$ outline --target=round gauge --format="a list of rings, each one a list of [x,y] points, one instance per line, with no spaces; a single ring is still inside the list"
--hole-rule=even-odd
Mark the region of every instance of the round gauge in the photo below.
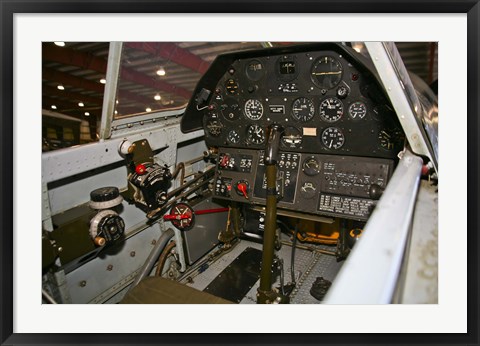
[[[265,139],[265,133],[264,129],[260,126],[255,124],[256,125],[249,125],[247,128],[246,134],[247,138],[247,141],[252,144],[260,144],[264,143]]]
[[[324,146],[330,149],[338,149],[342,147],[345,141],[345,139],[344,135],[340,129],[335,127],[330,127],[328,128],[327,128],[322,132],[321,139]]]
[[[225,86],[227,93],[233,95],[237,94],[238,90],[238,86],[237,82],[233,79],[231,78],[226,81]]]
[[[312,198],[316,195],[317,189],[316,185],[312,182],[304,182],[300,190],[302,196],[307,199],[311,199]]]
[[[332,97],[322,100],[320,105],[319,110],[320,117],[324,120],[328,122],[334,122],[338,121],[342,117],[344,109],[343,108],[343,103],[339,99]]]
[[[320,172],[320,165],[316,158],[313,156],[311,156],[306,158],[304,162],[302,167],[305,174],[309,176],[313,176],[319,174]]]
[[[245,113],[245,114],[249,119],[254,120],[258,120],[262,117],[263,113],[263,107],[262,102],[256,99],[250,99],[246,101],[244,109]]]
[[[311,70],[311,78],[314,84],[318,87],[322,89],[329,89],[333,88],[339,84],[342,78],[342,66],[339,61],[332,57],[328,56],[324,56],[317,59],[313,64]]]
[[[309,99],[304,97],[300,97],[295,100],[292,105],[292,117],[296,120],[303,122],[306,122],[312,119],[314,115],[315,110],[313,102]]]
[[[265,70],[263,65],[260,61],[255,59],[256,60],[252,60],[247,63],[245,69],[245,73],[248,78],[253,81],[258,81],[264,76]]]
[[[281,138],[281,143],[284,147],[289,149],[300,148],[302,143],[302,136],[301,131],[294,127],[286,127],[283,134]]]
[[[227,137],[227,141],[233,144],[236,144],[240,142],[240,135],[238,134],[236,130],[232,130],[228,133]]]
[[[241,109],[237,101],[238,100],[233,99],[229,98],[231,99],[226,99],[224,103],[220,105],[220,111],[222,115],[225,119],[230,121],[234,121],[238,119],[241,113]]]
[[[283,81],[290,81],[296,78],[298,74],[298,69],[296,65],[296,60],[294,56],[290,56],[286,55],[287,56],[282,56],[277,60],[276,65],[276,73],[279,79]]]
[[[367,112],[367,110],[366,105],[362,102],[355,102],[351,104],[348,110],[349,114],[352,119],[362,119],[366,116]]]
[[[206,126],[207,130],[210,135],[214,137],[218,137],[221,133],[223,128],[223,124],[219,121],[215,119],[212,119],[207,121]]]

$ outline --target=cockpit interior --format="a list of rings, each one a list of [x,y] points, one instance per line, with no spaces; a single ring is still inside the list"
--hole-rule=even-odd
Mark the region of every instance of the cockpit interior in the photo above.
[[[343,42],[284,43],[276,42],[173,42],[44,43],[42,49],[43,143],[42,172],[42,302],[48,304],[438,304],[438,150],[437,43]]]

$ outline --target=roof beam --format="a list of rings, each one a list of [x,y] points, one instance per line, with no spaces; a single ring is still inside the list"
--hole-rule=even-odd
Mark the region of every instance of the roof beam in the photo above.
[[[185,49],[180,47],[174,43],[168,42],[157,43],[155,42],[128,42],[124,44],[131,48],[147,52],[155,56],[159,56],[167,59],[175,63],[186,67],[203,75],[207,71],[210,64],[209,62],[205,61],[196,55]]]
[[[45,61],[51,61],[95,71],[104,74],[106,74],[107,60],[90,54],[62,47],[58,47],[52,44],[53,45],[44,45],[42,51],[42,59]],[[179,87],[138,72],[126,67],[122,67],[120,72],[121,78],[123,78],[134,83],[143,85],[157,90],[161,90],[173,93],[183,97],[188,100],[191,96],[191,92],[186,89]]]

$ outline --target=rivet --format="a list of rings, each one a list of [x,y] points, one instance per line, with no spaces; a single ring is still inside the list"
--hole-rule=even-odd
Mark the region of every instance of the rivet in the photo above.
[[[133,252],[130,252],[130,256],[133,257],[135,257],[136,254],[135,251],[131,251]]]
[[[79,287],[85,287],[87,283],[84,279],[83,281],[81,281],[79,285],[81,286]]]

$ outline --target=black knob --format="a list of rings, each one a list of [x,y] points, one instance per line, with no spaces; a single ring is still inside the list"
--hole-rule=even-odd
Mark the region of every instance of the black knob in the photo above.
[[[372,199],[379,200],[382,195],[384,190],[385,189],[376,184],[371,184],[369,190],[369,194]]]
[[[119,190],[117,187],[103,187],[92,191],[90,194],[91,201],[96,202],[105,202],[113,200],[119,196],[120,195]]]

